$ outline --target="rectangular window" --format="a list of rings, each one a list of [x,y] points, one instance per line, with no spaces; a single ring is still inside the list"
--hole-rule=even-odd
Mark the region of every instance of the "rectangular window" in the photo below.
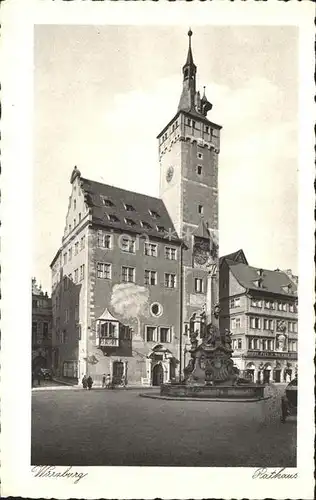
[[[175,288],[176,286],[176,275],[171,273],[165,273],[165,287],[168,288]]]
[[[261,322],[260,318],[252,317],[250,319],[250,328],[255,329],[260,329],[261,327]]]
[[[237,319],[233,318],[231,320],[231,329],[235,329],[236,327],[236,320]]]
[[[198,293],[204,293],[204,280],[200,278],[195,278],[195,292]]]
[[[77,268],[74,272],[74,283],[78,283],[78,270]]]
[[[80,266],[80,280],[81,282],[84,278],[84,274],[85,266],[84,264]]]
[[[197,174],[200,175],[202,174],[202,167],[203,166],[199,165],[197,167]]]
[[[73,223],[74,229],[76,225],[76,220],[74,217]]]
[[[264,319],[263,322],[263,328],[264,330],[268,330],[272,331],[273,329],[273,320],[269,319]]]
[[[106,233],[103,231],[98,231],[97,236],[97,246],[101,248],[111,249],[111,235]]]
[[[196,123],[193,119],[192,122],[192,127],[195,128]]]
[[[99,262],[97,264],[97,278],[106,279],[111,279],[111,264]]]
[[[157,283],[157,271],[145,270],[144,279],[144,284],[147,285],[156,285]]]
[[[240,307],[240,297],[236,297],[238,298],[234,298],[230,300],[230,307],[232,308],[236,307]]]
[[[287,304],[282,302],[278,302],[278,310],[281,311],[285,311],[286,313],[287,309]]]
[[[157,328],[155,327],[150,326],[146,326],[146,341],[148,342],[152,342],[157,341]]]
[[[240,318],[236,318],[236,329],[239,329],[241,325],[241,321]]]
[[[237,342],[237,349],[242,349],[242,339],[238,339]]]
[[[122,251],[130,253],[135,253],[136,243],[136,241],[129,238],[122,238],[121,241],[121,247]]]
[[[64,257],[63,255],[64,261],[64,265],[67,264],[67,253],[64,253]]]
[[[130,267],[122,266],[122,281],[127,282],[135,282],[135,268]]]
[[[203,215],[204,210],[203,209],[203,205],[198,205],[198,213],[202,215]]]
[[[117,324],[113,322],[107,321],[100,324],[100,336],[103,337],[116,337],[117,329]]]
[[[254,297],[251,301],[251,306],[254,307],[261,308],[262,306],[262,301],[258,299],[254,299]]]
[[[176,248],[170,247],[165,247],[165,258],[169,260],[176,260]]]
[[[267,309],[274,309],[274,302],[272,301],[268,301],[270,300],[264,302],[264,307]]]
[[[197,156],[199,159],[203,159],[203,153],[199,152],[198,151]]]
[[[72,259],[72,249],[71,247],[68,251],[68,260],[71,261]]]
[[[78,216],[79,218],[79,222],[81,222],[81,214],[80,212]]]
[[[145,255],[150,256],[152,256],[157,257],[157,253],[158,245],[153,243],[145,242],[144,245],[144,251]]]
[[[69,319],[69,310],[67,307],[65,310],[65,323],[68,323]]]
[[[209,133],[209,126],[205,126],[205,132],[208,133]]]
[[[169,343],[171,340],[170,332],[170,328],[160,327],[160,342],[163,343]]]
[[[78,253],[79,248],[79,244],[77,241],[75,244],[75,248],[74,255],[77,255]]]
[[[289,304],[289,312],[295,312],[295,305],[293,304]]]

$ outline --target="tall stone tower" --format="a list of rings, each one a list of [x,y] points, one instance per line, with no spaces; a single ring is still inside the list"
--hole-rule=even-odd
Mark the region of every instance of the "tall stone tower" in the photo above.
[[[197,68],[193,60],[191,43],[192,31],[188,31],[189,43],[187,58],[182,70],[183,74],[183,86],[177,113],[158,135],[159,145],[160,177],[160,196],[164,202],[171,217],[178,235],[185,239],[202,223],[208,228],[217,231],[218,227],[218,159],[220,144],[220,133],[221,127],[207,119],[207,113],[212,109],[212,105],[205,96],[205,86],[202,98],[196,88],[196,76]]]

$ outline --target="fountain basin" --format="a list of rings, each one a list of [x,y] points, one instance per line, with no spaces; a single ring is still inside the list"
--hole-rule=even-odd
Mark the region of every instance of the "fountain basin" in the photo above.
[[[163,384],[160,388],[160,395],[173,398],[179,398],[218,399],[248,399],[258,400],[264,398],[264,385],[207,385],[198,384],[196,385],[172,384]]]

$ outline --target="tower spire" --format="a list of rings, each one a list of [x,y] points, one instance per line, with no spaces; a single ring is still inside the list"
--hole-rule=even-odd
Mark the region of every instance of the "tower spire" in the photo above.
[[[191,43],[191,38],[193,34],[191,28],[190,28],[188,32],[189,42],[188,52],[186,61],[182,69],[183,75],[183,88],[182,93],[179,104],[178,110],[183,110],[190,111],[194,109],[195,105],[196,83],[196,72],[197,68],[193,60],[192,48]]]
[[[212,104],[207,99],[205,93],[205,86],[202,100],[199,92],[196,91],[196,76],[197,68],[194,63],[192,51],[192,41],[191,41],[193,33],[190,27],[188,33],[189,41],[187,59],[182,69],[183,75],[183,86],[178,108],[178,111],[194,112],[206,117],[208,111],[212,108]]]

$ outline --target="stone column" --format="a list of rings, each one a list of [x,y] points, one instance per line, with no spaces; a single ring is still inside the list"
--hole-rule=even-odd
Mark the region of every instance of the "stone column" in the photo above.
[[[255,366],[254,371],[254,383],[256,383],[258,379],[258,370]]]

